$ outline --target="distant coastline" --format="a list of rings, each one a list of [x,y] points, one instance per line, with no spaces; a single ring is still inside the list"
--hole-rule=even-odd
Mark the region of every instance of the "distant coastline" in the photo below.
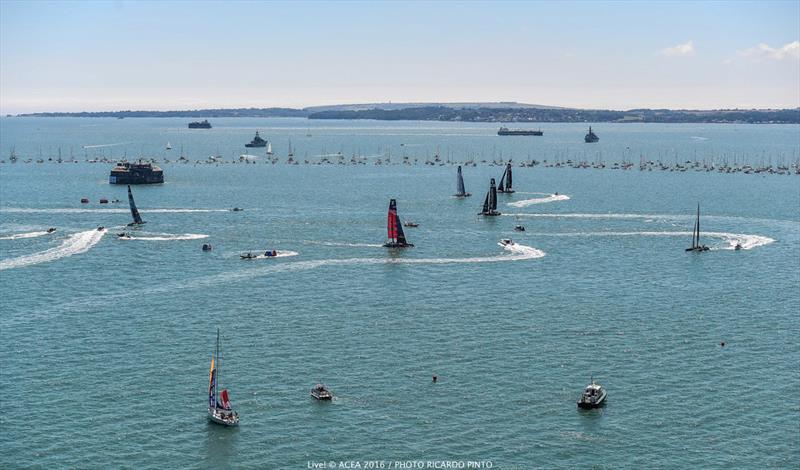
[[[384,103],[309,107],[300,109],[288,108],[233,108],[163,111],[135,111],[131,110],[88,112],[52,112],[19,114],[20,117],[96,117],[119,118],[154,117],[213,118],[230,117],[291,117],[313,119],[341,119],[445,121],[460,122],[537,123],[603,122],[634,123],[757,123],[800,124],[800,108],[780,109],[744,109],[688,110],[653,109],[610,110],[577,109],[524,104],[512,102],[494,103]]]

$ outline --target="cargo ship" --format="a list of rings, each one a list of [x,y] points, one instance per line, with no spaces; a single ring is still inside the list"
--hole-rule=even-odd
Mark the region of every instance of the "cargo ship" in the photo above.
[[[159,167],[152,164],[140,161],[137,163],[119,162],[111,171],[109,179],[109,184],[160,184],[164,182],[163,170]]]
[[[188,128],[191,129],[211,129],[212,127],[208,120],[202,120],[204,121],[199,121],[191,122],[188,124]]]
[[[509,129],[505,127],[502,127],[498,130],[497,135],[502,136],[542,136],[544,131],[538,130],[514,129]]]

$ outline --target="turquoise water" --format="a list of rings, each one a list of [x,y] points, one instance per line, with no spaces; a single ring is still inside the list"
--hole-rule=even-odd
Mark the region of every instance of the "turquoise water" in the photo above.
[[[490,460],[495,468],[730,468],[797,468],[800,463],[799,347],[800,319],[800,179],[796,176],[525,168],[515,168],[515,195],[499,195],[501,218],[476,217],[489,177],[500,178],[501,168],[487,165],[463,168],[469,199],[455,200],[455,166],[421,165],[438,147],[443,159],[626,159],[638,162],[639,153],[667,160],[708,159],[792,163],[800,151],[798,126],[597,125],[601,143],[587,150],[581,125],[549,124],[542,138],[499,139],[492,124],[218,119],[211,131],[188,131],[184,119],[0,119],[0,265],[3,401],[0,465],[4,468],[306,468],[315,461]],[[99,197],[125,199],[125,188],[106,184],[111,164],[83,162],[87,158],[120,157],[127,152],[168,159],[165,185],[133,188],[145,225],[124,241],[114,236],[130,218],[125,205],[99,205]],[[233,430],[209,424],[205,415],[208,369],[216,328],[221,328],[224,354],[222,378],[242,419]],[[242,153],[256,128],[273,141],[280,164],[174,164],[182,148],[192,162],[220,151],[229,161]],[[284,165],[289,138],[299,159],[334,152],[418,158],[420,165]],[[405,231],[415,248],[393,254],[384,249],[386,208],[390,197],[397,198],[400,215],[421,225]],[[579,412],[574,403],[592,375],[609,390],[609,402],[603,410]],[[702,203],[705,254],[687,253],[696,202]],[[334,391],[333,403],[316,403],[307,392],[320,379]],[[239,252],[268,249],[296,256],[242,262]],[[65,160],[71,151],[79,163],[52,163],[60,146]],[[509,236],[522,246],[506,251],[496,243]],[[12,146],[22,161],[7,162]],[[201,243],[213,243],[213,252],[201,252]],[[22,163],[40,155],[46,163]]]

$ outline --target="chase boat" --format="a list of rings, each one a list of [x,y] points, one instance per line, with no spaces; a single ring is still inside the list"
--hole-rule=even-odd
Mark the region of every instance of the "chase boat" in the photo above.
[[[330,391],[326,388],[324,384],[320,383],[311,388],[310,395],[314,398],[318,400],[332,400],[332,395]]]
[[[596,408],[604,405],[607,395],[606,390],[592,379],[591,383],[586,388],[577,403],[578,408],[587,409]]]

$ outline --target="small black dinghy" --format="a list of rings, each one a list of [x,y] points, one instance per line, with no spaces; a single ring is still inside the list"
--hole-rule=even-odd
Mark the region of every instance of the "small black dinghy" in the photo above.
[[[403,229],[403,226],[397,213],[396,203],[396,199],[390,199],[387,221],[388,240],[383,246],[387,248],[400,248],[413,247],[414,245],[407,242]]]

